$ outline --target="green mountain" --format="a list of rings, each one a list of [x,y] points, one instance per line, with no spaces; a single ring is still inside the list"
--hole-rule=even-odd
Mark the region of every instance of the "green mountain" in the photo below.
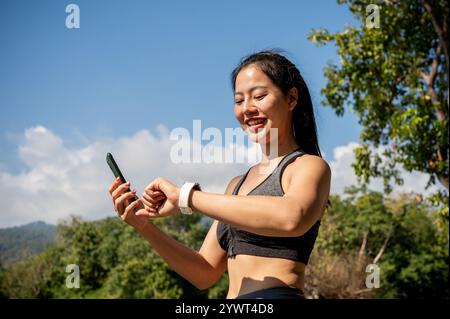
[[[16,261],[38,253],[46,249],[48,245],[55,240],[56,230],[56,226],[41,221],[37,221],[25,225],[0,229],[0,263],[6,265]]]

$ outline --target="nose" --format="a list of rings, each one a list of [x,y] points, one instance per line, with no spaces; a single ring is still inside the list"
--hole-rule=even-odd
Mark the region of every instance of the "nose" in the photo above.
[[[243,102],[243,107],[242,112],[245,114],[251,114],[257,112],[257,108],[256,107],[253,103],[251,99],[249,99]]]

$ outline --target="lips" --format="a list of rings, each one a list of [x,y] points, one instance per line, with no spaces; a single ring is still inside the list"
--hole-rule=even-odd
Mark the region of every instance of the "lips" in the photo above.
[[[258,119],[253,118],[251,119],[246,120],[246,123],[250,131],[251,130],[253,132],[258,132],[256,131],[264,127],[267,122],[267,119],[265,118],[256,118]]]
[[[264,117],[250,117],[252,118],[248,118],[244,120],[245,124],[249,125],[251,123],[257,121],[266,120],[266,118]]]

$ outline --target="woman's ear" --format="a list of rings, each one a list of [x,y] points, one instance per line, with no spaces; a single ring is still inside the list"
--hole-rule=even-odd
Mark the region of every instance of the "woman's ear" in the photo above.
[[[292,111],[295,107],[297,105],[298,99],[298,91],[296,87],[294,87],[290,89],[288,93],[288,98],[289,110]]]

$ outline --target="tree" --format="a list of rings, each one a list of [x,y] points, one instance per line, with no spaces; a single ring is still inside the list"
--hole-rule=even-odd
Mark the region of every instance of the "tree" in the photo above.
[[[4,295],[4,297],[16,299],[17,298],[46,298],[50,297],[48,286],[55,267],[52,260],[49,258],[51,253],[51,247],[40,254],[32,256],[27,259],[18,261],[8,266],[0,275],[0,289],[0,295]]]
[[[224,278],[211,290],[200,291],[170,268],[140,234],[133,228],[117,218],[109,218],[91,222],[83,221],[80,217],[73,216],[57,225],[56,241],[42,253],[12,264],[4,269],[0,263],[0,297],[13,298],[173,298],[196,299],[225,296],[227,287]],[[181,215],[155,220],[155,224],[177,240],[196,250],[200,247],[209,227],[202,222],[200,214]],[[69,263],[79,265],[80,275],[80,287],[71,289],[66,286],[66,267]]]
[[[6,298],[6,294],[5,294],[3,286],[4,286],[3,283],[5,275],[5,270],[1,260],[0,258],[0,299],[2,299]]]
[[[73,290],[82,296],[89,291],[97,289],[101,287],[108,273],[108,269],[105,269],[102,263],[101,248],[101,244],[104,240],[99,231],[98,223],[84,222],[77,217],[72,217],[68,222],[59,224],[57,227],[58,244],[64,247],[66,251],[61,260],[65,270],[65,265],[76,264],[80,270],[80,289]]]
[[[311,264],[308,270],[307,292],[313,292],[317,297],[334,298],[359,298],[363,297],[400,298],[449,298],[448,280],[449,270],[448,263],[449,251],[448,222],[444,228],[439,226],[439,217],[436,210],[426,201],[418,201],[413,194],[404,194],[394,197],[387,197],[375,192],[353,187],[345,191],[352,196],[342,199],[336,194],[331,197],[333,206],[328,209],[322,220],[322,224],[312,257]],[[380,289],[368,289],[365,285],[366,274],[365,269],[368,264],[378,264],[380,271]]]
[[[382,177],[386,193],[393,191],[389,183],[393,178],[396,184],[403,184],[395,164],[400,163],[406,171],[416,170],[430,175],[427,188],[438,180],[448,191],[449,185],[449,133],[448,118],[449,114],[448,91],[448,3],[444,0],[402,1],[395,0],[375,2],[377,6],[372,6],[373,0],[338,0],[339,4],[346,3],[357,20],[362,22],[362,26],[348,26],[343,32],[331,33],[325,29],[312,30],[308,38],[320,46],[332,42],[336,44],[341,61],[340,65],[329,63],[324,71],[328,83],[321,91],[325,98],[322,103],[333,108],[338,116],[342,116],[346,107],[354,112],[363,128],[360,136],[361,145],[355,149],[355,161],[352,165],[359,180],[368,183],[371,177]],[[374,151],[370,146],[378,148],[381,143],[381,152]],[[379,20],[371,19],[378,14]],[[378,28],[373,22],[379,22]]]

